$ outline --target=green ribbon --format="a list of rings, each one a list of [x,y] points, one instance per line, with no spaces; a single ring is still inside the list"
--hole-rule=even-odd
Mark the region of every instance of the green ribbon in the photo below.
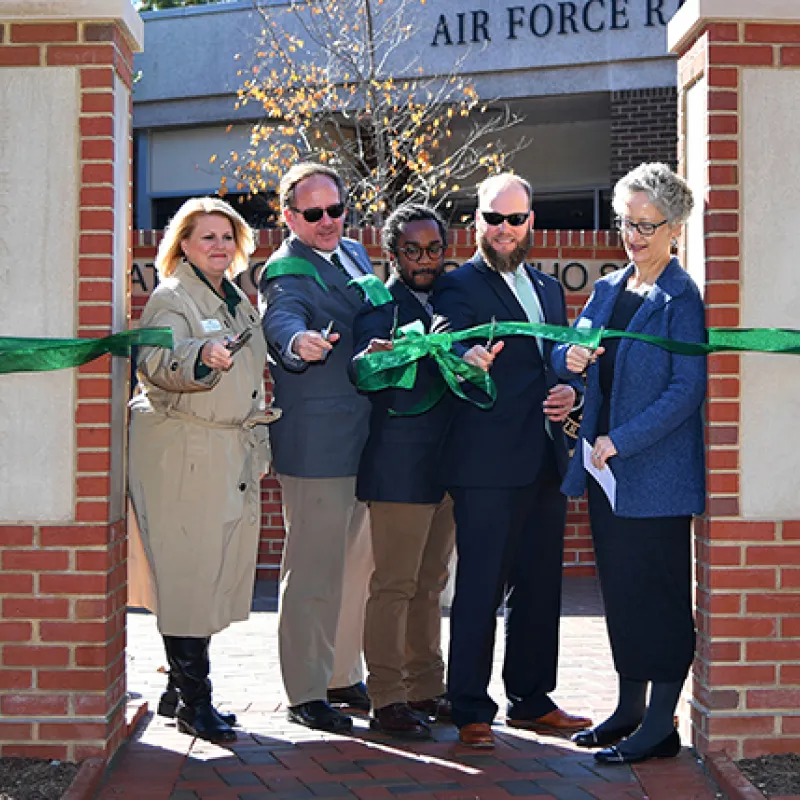
[[[380,279],[375,274],[368,274],[351,279],[348,285],[355,284],[360,287],[366,297],[374,307],[379,307],[394,301],[390,291]]]
[[[711,353],[737,351],[788,354],[800,354],[800,331],[787,329],[738,329],[708,328],[708,342],[686,342],[632,332],[593,328],[574,328],[543,323],[499,322],[482,324],[459,332],[425,334],[407,325],[400,329],[392,350],[368,354],[356,360],[355,369],[357,387],[364,391],[376,391],[389,388],[412,389],[416,379],[416,361],[428,355],[435,360],[442,376],[442,383],[430,391],[425,399],[403,415],[418,414],[428,410],[440,400],[447,386],[458,396],[482,408],[490,408],[496,397],[496,387],[489,374],[466,363],[450,351],[454,343],[471,339],[494,339],[514,335],[538,337],[560,343],[577,345],[593,349],[599,347],[603,339],[627,338],[645,342],[680,355],[706,355]],[[461,386],[463,380],[481,389],[489,398],[488,403],[466,396]]]
[[[0,373],[49,371],[79,366],[108,353],[118,356],[130,356],[131,347],[138,345],[153,346],[167,348],[173,348],[173,333],[171,328],[142,328],[95,339],[59,339],[0,337]]]
[[[411,409],[403,412],[391,411],[394,416],[409,416],[424,413],[439,402],[448,388],[459,397],[469,401],[481,408],[489,408],[494,404],[496,397],[496,386],[487,372],[466,362],[454,353],[450,352],[453,342],[465,337],[460,334],[471,332],[426,334],[421,321],[417,320],[398,329],[394,342],[394,350],[378,352],[363,356],[354,361],[356,384],[362,391],[377,391],[388,388],[412,389],[416,381],[418,360],[428,355],[437,363],[443,380],[434,384],[425,397]],[[472,384],[489,398],[485,401],[468,397],[461,385],[465,382]]]
[[[268,280],[283,276],[303,276],[310,277],[315,280],[324,291],[328,293],[328,288],[322,279],[314,265],[304,259],[296,257],[287,257],[271,261],[266,268],[266,279]]]

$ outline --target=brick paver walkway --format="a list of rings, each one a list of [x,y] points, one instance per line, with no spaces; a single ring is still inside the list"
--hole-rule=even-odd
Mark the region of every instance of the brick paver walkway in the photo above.
[[[453,726],[436,726],[434,742],[407,744],[370,732],[367,715],[356,715],[354,735],[345,737],[313,732],[285,721],[277,656],[275,603],[266,587],[259,587],[251,619],[215,637],[212,644],[212,673],[219,707],[236,712],[240,717],[239,742],[226,749],[179,734],[172,723],[148,714],[130,744],[119,754],[98,796],[100,800],[162,798],[166,800],[202,800],[210,798],[237,800],[323,798],[358,798],[362,800],[409,797],[415,800],[490,800],[513,797],[532,797],[562,800],[711,800],[720,796],[687,747],[678,759],[647,763],[635,769],[597,766],[590,753],[576,748],[565,738],[539,736],[506,728],[499,719],[495,727],[499,746],[485,754],[459,746]],[[602,719],[614,707],[615,683],[595,581],[575,577],[566,581],[559,686],[553,698],[565,709]],[[146,699],[153,710],[166,679],[159,671],[165,660],[152,616],[140,613],[128,614],[128,684],[136,706]],[[502,706],[503,693],[500,678],[502,638],[499,634],[492,691]]]

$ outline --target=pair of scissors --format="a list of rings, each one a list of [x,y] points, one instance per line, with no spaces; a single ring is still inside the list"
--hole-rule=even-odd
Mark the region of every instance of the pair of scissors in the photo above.
[[[321,332],[322,337],[327,341],[328,341],[333,332],[334,323],[331,319],[327,326]]]
[[[246,329],[246,330],[226,342],[225,346],[231,355],[233,355],[243,348],[252,337],[252,329]]]

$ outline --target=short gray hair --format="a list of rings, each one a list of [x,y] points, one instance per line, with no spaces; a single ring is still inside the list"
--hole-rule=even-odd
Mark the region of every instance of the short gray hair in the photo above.
[[[686,223],[694,205],[693,193],[686,180],[679,176],[663,162],[642,163],[619,180],[615,185],[612,204],[615,212],[619,214],[625,201],[631,193],[644,192],[649,197],[650,201],[665,217],[671,226]]]

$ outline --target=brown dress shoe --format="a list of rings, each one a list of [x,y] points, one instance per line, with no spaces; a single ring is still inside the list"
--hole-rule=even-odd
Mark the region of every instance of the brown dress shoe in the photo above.
[[[424,714],[432,720],[439,722],[449,722],[452,718],[452,703],[444,696],[438,696],[428,699],[408,702],[409,707],[414,711]]]
[[[579,731],[592,726],[592,719],[568,714],[558,707],[546,714],[537,718],[530,719],[522,718],[517,719],[511,718],[507,719],[506,724],[511,727],[543,732],[552,732],[559,733]]]
[[[370,729],[386,733],[397,738],[414,740],[431,739],[431,729],[415,715],[406,703],[394,703],[375,710],[370,721]]]
[[[494,737],[490,723],[472,723],[462,726],[459,730],[459,740],[461,744],[474,748],[487,749],[491,749],[495,747]]]

